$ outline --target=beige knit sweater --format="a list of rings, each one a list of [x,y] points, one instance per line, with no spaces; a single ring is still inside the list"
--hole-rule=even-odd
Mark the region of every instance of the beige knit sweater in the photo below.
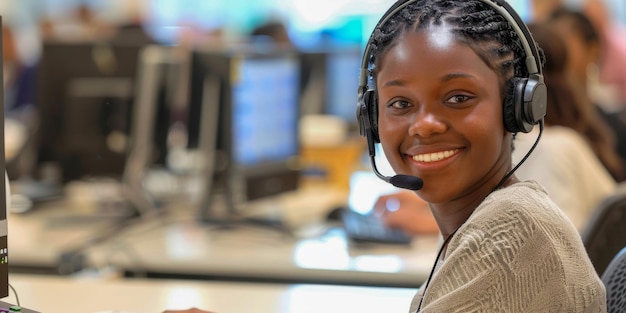
[[[577,230],[557,206],[550,200],[543,187],[533,181],[518,183],[491,193],[459,229],[450,241],[444,258],[427,288],[420,312],[606,312],[606,299],[605,290],[587,255]],[[424,290],[420,290],[411,303],[411,313],[416,312]]]

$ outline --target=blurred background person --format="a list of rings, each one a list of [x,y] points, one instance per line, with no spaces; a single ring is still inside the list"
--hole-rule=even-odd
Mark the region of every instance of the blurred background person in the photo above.
[[[516,175],[523,180],[534,178],[547,189],[549,195],[568,216],[579,230],[585,226],[588,218],[600,201],[612,193],[617,183],[612,175],[623,178],[623,165],[613,149],[610,132],[591,106],[575,92],[568,77],[568,50],[564,40],[545,23],[529,24],[530,31],[545,55],[544,77],[548,92],[544,131],[537,147],[517,171]],[[534,143],[539,133],[539,128],[535,127],[529,134],[518,133],[514,142],[515,148],[513,155],[514,162],[520,162]]]
[[[97,15],[87,2],[79,2],[68,14],[66,18],[53,20],[43,19],[40,25],[43,36],[47,39],[76,40],[107,40],[112,34],[114,27],[97,16]]]
[[[530,0],[530,8],[532,21],[537,22],[543,21],[547,19],[551,12],[555,10],[555,8],[559,7],[563,5],[563,0]]]
[[[146,9],[143,5],[136,1],[126,1],[124,5],[125,17],[116,24],[111,36],[111,42],[115,44],[154,44],[159,41],[154,38],[153,34],[147,31],[147,14]]]
[[[2,26],[3,59],[4,63],[3,72],[5,92],[5,101],[4,108],[9,114],[21,111],[26,110],[34,105],[35,101],[36,65],[25,62],[17,49],[17,43],[15,34],[13,30],[10,26],[6,24]]]
[[[281,46],[290,47],[294,46],[287,29],[286,25],[282,22],[278,20],[271,20],[255,26],[250,33],[250,38],[252,42],[264,41],[268,41]]]
[[[5,153],[7,174],[11,180],[28,173],[34,161],[33,149],[34,149],[33,135],[37,126],[37,119],[35,105],[37,74],[36,62],[26,62],[24,56],[19,53],[16,34],[9,24],[3,24],[2,28],[3,68],[5,128]]]
[[[594,25],[584,12],[564,7],[559,7],[552,12],[547,21],[549,25],[565,42],[567,46],[568,60],[567,70],[575,91],[580,99],[590,104],[605,122],[613,134],[614,148],[621,159],[622,163],[626,162],[626,138],[622,135],[626,133],[626,108],[610,109],[615,107],[615,103],[611,103],[610,94],[607,98],[607,90],[598,80],[597,74],[598,64],[602,51],[605,47],[601,44],[601,39]],[[594,140],[596,136],[592,131],[589,135],[591,143],[603,162],[616,180],[623,181],[624,177],[610,165],[617,161],[611,161],[612,157],[603,157],[602,149],[611,144],[601,142],[609,136],[603,136],[598,140]]]
[[[602,0],[586,0],[583,5],[583,11],[593,23],[601,38],[600,42],[602,46],[600,58],[598,64],[598,73],[600,82],[611,87],[615,98],[612,102],[616,103],[616,107],[619,108],[626,106],[626,28],[614,19],[610,11],[606,5]]]
[[[588,88],[591,78],[589,74],[592,67],[596,66],[599,61],[601,53],[601,40],[598,33],[590,19],[581,11],[562,6],[552,11],[546,20],[552,28],[555,31],[564,39],[568,49],[568,59],[567,70],[576,89],[583,93],[584,96],[590,96]]]
[[[430,210],[429,204],[417,196],[413,191],[403,190],[396,193],[384,195],[378,198],[374,206],[374,213],[380,217],[388,227],[399,228],[408,234],[413,235],[422,235],[435,234],[439,233],[439,228]]]

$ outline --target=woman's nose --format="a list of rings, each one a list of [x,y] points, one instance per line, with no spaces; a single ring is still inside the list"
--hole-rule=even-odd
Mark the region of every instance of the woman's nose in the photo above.
[[[447,129],[447,125],[435,112],[429,111],[423,111],[415,113],[411,121],[411,125],[409,127],[409,136],[417,136],[425,138],[429,137],[435,134],[439,134],[445,132]]]

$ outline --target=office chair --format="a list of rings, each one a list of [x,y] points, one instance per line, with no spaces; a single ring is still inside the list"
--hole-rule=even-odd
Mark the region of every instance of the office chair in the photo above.
[[[622,312],[626,312],[626,247],[624,247],[613,259],[604,272],[601,278],[606,288],[607,302],[607,313]]]
[[[583,243],[597,273],[601,276],[610,262],[619,251],[626,246],[626,236],[624,236],[624,229],[626,229],[626,183],[621,183],[616,189],[614,193],[605,198],[596,208],[593,214],[590,218],[586,226],[581,233]]]

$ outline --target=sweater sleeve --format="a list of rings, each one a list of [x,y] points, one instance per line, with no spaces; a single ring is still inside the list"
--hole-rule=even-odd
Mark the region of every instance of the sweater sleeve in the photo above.
[[[588,258],[576,230],[560,210],[545,197],[541,201],[514,194],[529,192],[537,194],[534,190],[512,190],[491,195],[459,230],[450,242],[444,262],[433,278],[427,290],[423,291],[424,299],[421,312],[605,312],[605,293],[604,288]]]

